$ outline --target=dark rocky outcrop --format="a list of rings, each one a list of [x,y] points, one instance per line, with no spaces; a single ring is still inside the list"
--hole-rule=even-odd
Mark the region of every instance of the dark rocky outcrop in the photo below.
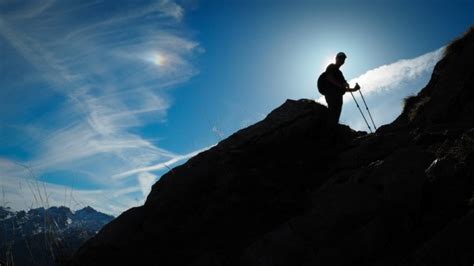
[[[263,121],[240,131],[164,175],[154,186],[144,206],[130,209],[106,226],[76,253],[70,265],[187,265],[191,266],[232,265],[435,265],[472,265],[474,261],[474,175],[474,29],[447,48],[446,56],[436,65],[429,84],[417,95],[409,99],[400,117],[371,134],[353,131],[345,125],[332,126],[327,123],[327,108],[309,100],[289,100],[269,114]]]

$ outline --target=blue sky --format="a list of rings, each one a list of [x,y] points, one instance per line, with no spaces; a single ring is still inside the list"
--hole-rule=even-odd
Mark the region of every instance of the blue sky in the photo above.
[[[88,205],[109,213],[118,214],[130,207],[142,204],[152,184],[171,167],[181,163],[193,155],[214,145],[237,130],[261,120],[272,110],[288,99],[310,98],[323,102],[315,86],[316,78],[340,50],[349,55],[342,70],[350,84],[360,83],[377,126],[390,122],[400,113],[403,98],[419,91],[429,79],[432,68],[441,55],[443,47],[473,24],[474,5],[473,1],[267,1],[66,1],[0,1],[0,178],[2,193],[1,204],[20,209],[41,205],[65,205],[75,209]],[[341,122],[359,130],[368,130],[350,97],[346,95]]]

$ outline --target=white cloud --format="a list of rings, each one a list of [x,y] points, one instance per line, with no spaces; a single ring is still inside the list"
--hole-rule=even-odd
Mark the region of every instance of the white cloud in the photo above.
[[[356,78],[349,81],[350,84],[354,85],[357,81],[361,87],[364,93],[368,95],[375,92],[392,89],[399,87],[401,83],[411,81],[432,70],[434,66],[441,58],[444,51],[444,47],[441,48],[412,59],[403,59],[393,63],[370,70]]]
[[[150,193],[152,185],[157,181],[157,176],[147,172],[143,172],[139,174],[138,175],[138,179],[143,196],[145,197]]]
[[[101,19],[94,20],[76,29],[70,30],[66,37],[66,41],[72,41],[77,37],[81,38],[81,34],[88,38],[100,36],[108,33],[102,31],[104,28],[118,26],[127,26],[128,23],[132,22],[136,19],[144,19],[155,25],[154,21],[161,21],[165,24],[170,22],[166,18],[172,18],[179,22],[184,15],[184,9],[173,1],[165,0],[155,1],[151,4],[147,5],[136,5],[139,6],[130,10],[126,7],[120,11],[112,12],[108,12],[102,15]]]

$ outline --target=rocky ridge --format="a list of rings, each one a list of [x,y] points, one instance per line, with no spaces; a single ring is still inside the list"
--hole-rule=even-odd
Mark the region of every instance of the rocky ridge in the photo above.
[[[192,158],[185,164],[171,170],[154,185],[145,205],[128,210],[106,226],[77,252],[70,265],[187,265],[191,266],[234,265],[470,265],[474,262],[474,85],[474,28],[451,44],[435,67],[430,81],[417,95],[407,99],[403,113],[392,123],[381,127],[373,135],[355,131],[344,125],[335,126],[327,123],[327,108],[309,100],[289,100],[273,111],[262,121],[239,131],[212,148]]]

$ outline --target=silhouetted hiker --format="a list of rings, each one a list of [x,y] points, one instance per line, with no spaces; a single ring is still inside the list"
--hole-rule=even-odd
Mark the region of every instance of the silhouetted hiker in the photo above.
[[[360,88],[358,84],[352,89],[350,88],[341,71],[340,72],[340,68],[344,63],[347,56],[343,52],[339,52],[336,56],[334,64],[328,65],[325,72],[321,74],[318,80],[318,88],[321,94],[325,96],[326,101],[328,105],[329,113],[329,120],[337,124],[341,113],[343,101],[343,95],[347,92],[353,92],[359,90]]]

